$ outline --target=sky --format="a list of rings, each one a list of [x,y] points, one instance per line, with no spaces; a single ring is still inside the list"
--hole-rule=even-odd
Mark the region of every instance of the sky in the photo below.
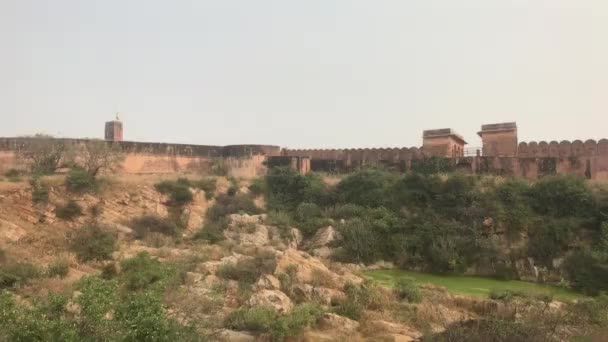
[[[114,118],[117,111],[125,129],[125,140],[219,145],[238,144],[271,144],[294,148],[420,147],[423,129],[451,128],[462,134],[472,148],[481,145],[477,132],[482,124],[517,121],[520,141],[592,139],[608,138],[608,0],[595,0],[125,0],[0,0],[0,136],[18,136],[42,132],[64,137],[103,137],[104,122]]]

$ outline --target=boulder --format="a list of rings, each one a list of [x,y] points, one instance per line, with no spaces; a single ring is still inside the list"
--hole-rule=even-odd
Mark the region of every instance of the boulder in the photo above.
[[[331,226],[319,229],[311,239],[308,244],[308,249],[315,249],[327,246],[332,242],[340,238],[339,233]]]
[[[255,284],[255,289],[258,290],[265,290],[263,289],[272,290],[280,290],[281,285],[279,279],[278,280],[275,276],[268,274],[266,274],[261,276]]]
[[[288,247],[291,248],[296,249],[302,244],[303,240],[303,236],[300,230],[299,230],[295,228],[291,228],[290,230],[288,240],[289,238]]]
[[[220,341],[231,342],[253,342],[257,339],[252,335],[246,332],[242,332],[229,330],[224,330],[220,332],[218,337]]]
[[[277,263],[277,273],[286,273],[286,270],[292,265],[297,265],[297,270],[296,277],[298,282],[309,283],[313,281],[316,272],[320,273],[333,274],[321,261],[304,252],[292,249],[288,249],[279,256]]]
[[[313,288],[311,285],[305,284],[298,284],[293,287],[293,296],[295,299],[297,303],[301,303],[311,301],[313,294]]]
[[[315,287],[312,291],[312,298],[324,305],[330,306],[330,305],[344,301],[346,299],[346,295],[341,291],[336,290],[322,287]]]
[[[8,241],[15,242],[19,240],[26,235],[26,231],[22,228],[10,222],[4,220],[0,220],[0,239]]]
[[[334,333],[339,334],[347,334],[355,332],[359,327],[359,323],[355,321],[348,318],[331,313],[326,313],[321,317],[319,324],[320,328],[324,330],[330,330]]]
[[[395,341],[402,341],[406,342],[419,340],[423,336],[420,332],[407,326],[400,324],[381,320],[378,320],[367,323],[376,331],[380,331],[385,332],[393,336]]]
[[[293,305],[289,297],[280,291],[274,290],[262,290],[252,295],[252,296],[249,300],[248,304],[252,306],[267,306],[272,307],[278,312],[283,313],[287,313],[292,309]]]
[[[191,272],[187,272],[185,278],[185,283],[188,285],[193,285],[201,281],[202,280],[204,275],[200,273]]]

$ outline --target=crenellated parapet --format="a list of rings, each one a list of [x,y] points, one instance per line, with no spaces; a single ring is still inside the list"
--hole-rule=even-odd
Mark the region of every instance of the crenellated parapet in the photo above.
[[[418,158],[422,158],[425,156],[420,149],[415,146],[410,148],[380,148],[346,149],[284,149],[280,152],[283,156],[306,157],[315,160],[336,160],[354,162],[373,162],[388,161],[392,162],[405,161]]]
[[[517,157],[524,158],[537,158],[560,157],[560,158],[593,156],[600,155],[608,155],[608,139],[602,139],[598,142],[592,139],[585,140],[587,141],[577,140],[571,142],[565,140],[560,142],[554,141],[549,142],[543,141],[537,142],[533,141],[529,142],[519,142],[518,149]]]

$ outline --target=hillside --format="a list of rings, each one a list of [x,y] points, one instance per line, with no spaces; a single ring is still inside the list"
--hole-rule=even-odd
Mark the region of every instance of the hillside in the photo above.
[[[487,334],[488,326],[499,320],[510,326],[509,331],[538,340],[547,333],[551,321],[560,318],[561,322],[550,334],[558,340],[576,333],[591,333],[602,326],[582,313],[576,322],[567,319],[574,312],[586,312],[595,301],[562,302],[525,293],[492,294],[493,299],[455,295],[440,287],[416,284],[408,279],[384,287],[364,277],[363,270],[407,265],[390,259],[379,244],[371,255],[366,244],[377,240],[358,241],[354,250],[356,235],[349,235],[347,228],[379,230],[378,221],[369,226],[356,213],[365,207],[365,218],[391,221],[387,213],[377,211],[372,202],[318,211],[334,195],[326,189],[343,186],[349,181],[332,179],[329,185],[309,184],[312,178],[286,174],[296,181],[280,182],[272,172],[266,180],[238,180],[221,177],[114,176],[103,179],[95,189],[74,192],[67,189],[65,176],[47,176],[33,181],[27,176],[16,182],[0,181],[0,283],[6,292],[0,298],[3,333],[0,340],[79,340],[83,338],[118,340],[194,340],[257,341],[278,340],[311,341],[416,341],[422,339],[460,341],[456,335]],[[293,191],[278,199],[276,187],[281,184],[311,187],[308,191]],[[363,191],[367,198],[383,198],[368,191]],[[298,194],[309,196],[304,202],[293,197]],[[366,180],[358,178],[357,185],[370,184]]]

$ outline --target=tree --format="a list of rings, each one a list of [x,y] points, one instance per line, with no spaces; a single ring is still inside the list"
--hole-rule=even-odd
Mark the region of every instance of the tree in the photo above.
[[[75,150],[75,164],[83,168],[91,177],[95,178],[101,171],[115,171],[118,167],[124,158],[124,156],[118,145],[113,144],[102,140],[91,140],[77,146]]]
[[[50,174],[54,172],[60,167],[61,163],[65,156],[67,148],[65,142],[60,139],[56,139],[52,136],[43,134],[36,134],[35,136],[29,137],[24,141],[24,145],[17,152],[17,157],[27,163],[33,173],[46,174]]]

